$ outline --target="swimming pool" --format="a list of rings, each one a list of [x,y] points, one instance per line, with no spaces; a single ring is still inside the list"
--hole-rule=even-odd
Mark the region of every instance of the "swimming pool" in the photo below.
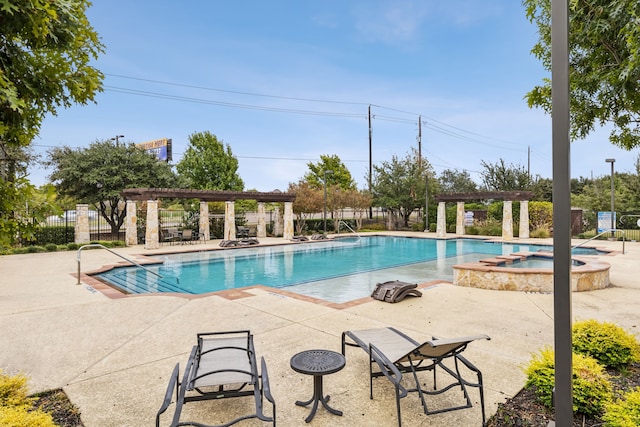
[[[437,239],[381,236],[372,236],[359,238],[341,238],[306,243],[170,254],[155,257],[162,259],[162,263],[146,267],[163,277],[160,278],[138,267],[118,267],[93,276],[127,293],[172,292],[199,294],[255,285],[262,285],[275,288],[283,288],[288,291],[337,303],[341,303],[370,295],[377,283],[389,280],[398,280],[415,283],[437,280],[452,281],[454,264],[476,261],[489,256],[502,255],[523,251],[552,250],[549,246],[495,243],[474,239],[441,240]]]

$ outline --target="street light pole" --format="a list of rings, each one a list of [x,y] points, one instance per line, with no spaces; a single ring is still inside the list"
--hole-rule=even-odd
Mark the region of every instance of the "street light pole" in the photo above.
[[[325,235],[327,233],[326,218],[327,195],[327,174],[333,174],[334,170],[324,170],[324,198],[323,215],[324,231]]]
[[[614,196],[614,168],[615,158],[609,158],[604,161],[611,163],[611,238],[615,238],[615,225]]]

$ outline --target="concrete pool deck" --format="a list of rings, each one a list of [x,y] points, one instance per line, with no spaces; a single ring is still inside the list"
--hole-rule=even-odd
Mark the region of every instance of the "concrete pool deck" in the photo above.
[[[483,372],[487,413],[494,414],[498,404],[519,391],[526,380],[521,368],[540,347],[553,344],[553,295],[546,294],[476,289],[441,283],[423,289],[423,298],[410,298],[394,305],[372,300],[337,307],[257,287],[227,294],[215,294],[190,299],[172,295],[139,295],[113,299],[85,284],[76,285],[76,251],[66,252],[1,256],[0,263],[0,367],[5,374],[26,373],[33,392],[62,387],[81,411],[84,426],[151,426],[165,391],[171,369],[178,362],[183,366],[199,332],[248,329],[254,334],[257,356],[265,356],[277,409],[277,423],[282,426],[302,426],[310,410],[293,404],[297,399],[307,399],[312,394],[312,377],[293,372],[288,364],[292,355],[304,349],[321,348],[339,351],[342,331],[392,325],[420,341],[435,336],[449,337],[485,333],[492,341],[473,342],[463,354]],[[320,408],[311,424],[318,426],[397,426],[393,389],[386,379],[374,379],[374,399],[370,401],[367,358],[361,350],[348,348],[346,368],[325,378],[325,392],[331,395],[331,405],[345,414],[337,417]],[[611,288],[572,294],[572,318],[611,321],[639,336],[640,288],[640,243],[626,243],[626,254],[595,257],[611,264]],[[414,392],[401,400],[403,426],[473,426],[482,424],[477,389],[469,391],[475,407],[426,417]],[[250,398],[188,404],[187,411],[200,411],[204,422],[222,422],[243,405],[252,405]],[[91,271],[120,260],[103,249],[82,252],[82,272]],[[140,247],[115,249],[126,256],[161,252],[218,248],[218,240],[206,244],[164,247],[153,252]],[[621,251],[622,242],[597,241],[597,246]],[[393,233],[406,236],[435,237],[432,233]],[[247,420],[238,426],[270,425]],[[261,239],[261,243],[282,243],[283,239]],[[549,244],[549,239],[531,239],[532,243]]]

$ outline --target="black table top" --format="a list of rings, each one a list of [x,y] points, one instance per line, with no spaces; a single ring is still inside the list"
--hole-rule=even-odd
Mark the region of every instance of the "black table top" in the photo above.
[[[340,353],[328,350],[314,349],[316,350],[307,350],[296,354],[291,358],[290,365],[293,370],[300,373],[310,375],[326,375],[340,371],[345,365],[345,357]]]

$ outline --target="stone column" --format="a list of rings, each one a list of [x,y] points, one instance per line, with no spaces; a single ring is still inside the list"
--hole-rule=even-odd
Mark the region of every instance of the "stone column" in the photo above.
[[[75,238],[74,236],[75,243],[80,244],[85,244],[90,242],[90,231],[88,211],[88,204],[77,204],[76,209]]]
[[[133,246],[138,244],[137,229],[137,209],[136,202],[131,200],[126,201],[126,217],[125,238],[125,242],[126,246]]]
[[[273,235],[276,237],[280,237],[283,233],[282,229],[283,229],[281,221],[280,209],[279,205],[276,205],[274,212],[274,214]]]
[[[513,240],[513,229],[512,206],[512,201],[506,201],[506,199],[503,203],[503,210],[502,233],[502,240],[509,241]]]
[[[446,237],[446,209],[445,202],[439,202],[437,210],[437,218],[436,237]]]
[[[235,201],[225,201],[225,211],[224,234],[224,240],[236,240],[235,212]]]
[[[259,238],[267,238],[266,228],[266,224],[265,207],[264,202],[258,202],[257,220],[257,224],[256,237]]]
[[[519,238],[525,239],[530,237],[529,224],[529,219],[528,202],[529,201],[525,200],[520,202],[520,215],[519,234]]]
[[[210,230],[209,213],[208,202],[204,201],[200,201],[199,230],[200,236],[202,240],[206,242],[210,240]]]
[[[158,206],[158,200],[148,200],[147,203],[147,219],[146,223],[145,246],[144,244],[145,249],[159,249],[159,229]]]
[[[456,221],[456,235],[464,235],[465,233],[465,220],[464,213],[465,215],[464,206],[464,202],[457,202]]]
[[[283,238],[287,240],[292,239],[294,235],[293,214],[292,202],[284,202],[284,225]]]

